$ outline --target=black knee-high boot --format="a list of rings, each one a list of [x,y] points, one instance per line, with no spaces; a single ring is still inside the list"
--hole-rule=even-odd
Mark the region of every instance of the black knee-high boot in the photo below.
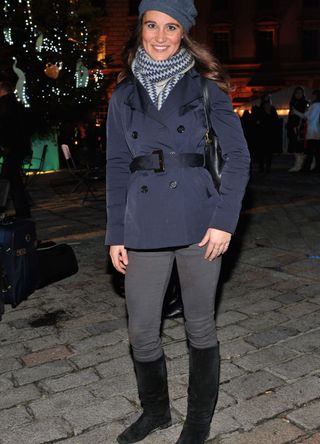
[[[171,419],[168,390],[166,365],[164,355],[157,360],[152,362],[142,362],[134,361],[135,365],[139,396],[141,401],[143,412],[136,422],[127,428],[123,433],[119,435],[117,439],[120,444],[128,444],[138,442],[142,440],[154,430],[166,428],[171,425]]]
[[[190,361],[187,416],[180,436],[176,444],[203,444],[209,434],[211,422],[217,398],[219,382],[219,365],[220,361],[219,354],[219,346],[204,349],[196,349],[190,345]]]

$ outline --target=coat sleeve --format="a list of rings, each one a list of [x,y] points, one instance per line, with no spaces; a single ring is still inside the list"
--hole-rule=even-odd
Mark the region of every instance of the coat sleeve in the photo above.
[[[106,189],[107,225],[105,245],[124,245],[124,221],[127,193],[127,188],[130,175],[129,165],[132,159],[125,137],[121,114],[121,106],[124,106],[121,99],[122,96],[120,88],[113,94],[109,105],[107,123],[107,154],[106,177]]]
[[[233,234],[236,228],[238,222],[242,201],[249,178],[250,162],[250,157],[246,142],[238,115],[233,110],[232,104],[229,96],[219,89],[217,85],[213,82],[209,80],[208,85],[210,101],[210,117],[212,125],[217,135],[225,162],[222,174],[219,200],[211,218],[210,227],[219,229]]]

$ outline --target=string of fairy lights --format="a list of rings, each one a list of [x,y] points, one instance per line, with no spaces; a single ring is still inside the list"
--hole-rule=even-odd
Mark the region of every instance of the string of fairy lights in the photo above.
[[[14,43],[12,37],[12,31],[11,27],[5,27],[3,31],[5,40],[9,45],[13,45]],[[3,8],[4,16],[5,20],[7,20],[11,9],[9,0],[4,0],[4,4]],[[15,12],[14,8],[12,12]]]
[[[63,90],[56,82],[62,70],[70,75],[74,70],[74,87],[79,90],[77,97],[78,103],[82,103],[87,99],[86,88],[88,87],[90,79],[89,70],[85,64],[86,57],[88,50],[89,33],[88,28],[83,20],[80,20],[78,34],[76,39],[70,37],[60,24],[61,13],[59,1],[54,1],[52,4],[56,18],[56,24],[48,35],[38,29],[38,26],[34,23],[32,11],[32,0],[3,0],[3,10],[5,21],[9,25],[4,27],[3,32],[4,38],[6,43],[11,46],[15,44],[11,18],[15,15],[19,8],[23,13],[26,36],[26,40],[21,44],[25,55],[35,51],[38,61],[45,63],[49,53],[51,61],[46,63],[43,70],[46,76],[52,81],[47,84],[51,87],[44,87],[41,91],[41,99],[45,100],[53,94],[56,98],[69,96],[70,90],[70,85]],[[18,100],[28,107],[30,99],[27,94],[28,88],[28,76],[19,66],[19,61],[18,56],[13,57],[13,69],[18,77],[15,92]],[[67,63],[63,63],[62,58],[65,41],[72,42],[71,49],[71,53],[76,55],[78,59],[74,67]],[[104,75],[101,69],[95,69],[92,73],[92,79],[96,90],[100,87],[104,78]],[[70,17],[77,17],[77,12],[75,9],[76,3],[70,0]],[[36,82],[41,82],[37,78]]]

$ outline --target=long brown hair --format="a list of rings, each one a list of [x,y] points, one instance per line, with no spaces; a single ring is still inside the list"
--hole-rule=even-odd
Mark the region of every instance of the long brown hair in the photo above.
[[[231,87],[229,78],[221,64],[208,48],[192,39],[189,35],[184,34],[181,44],[191,53],[195,60],[195,67],[201,75],[216,82],[220,89],[227,93],[231,91]],[[142,41],[142,17],[139,21],[138,25],[124,47],[122,54],[123,68],[118,77],[118,84],[132,73],[131,68],[136,52]]]

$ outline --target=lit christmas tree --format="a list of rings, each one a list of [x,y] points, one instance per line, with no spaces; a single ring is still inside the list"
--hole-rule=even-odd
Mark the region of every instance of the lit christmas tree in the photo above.
[[[105,87],[105,80],[102,70],[104,63],[96,61],[98,36],[96,22],[96,17],[101,15],[101,10],[92,5],[98,2],[86,0],[3,0],[0,23],[2,30],[0,37],[0,80],[9,80],[15,85],[17,98],[26,106],[30,108],[39,121],[41,115],[41,125],[43,130],[44,124],[48,127],[55,126],[66,119],[76,121],[91,109],[96,107]]]

